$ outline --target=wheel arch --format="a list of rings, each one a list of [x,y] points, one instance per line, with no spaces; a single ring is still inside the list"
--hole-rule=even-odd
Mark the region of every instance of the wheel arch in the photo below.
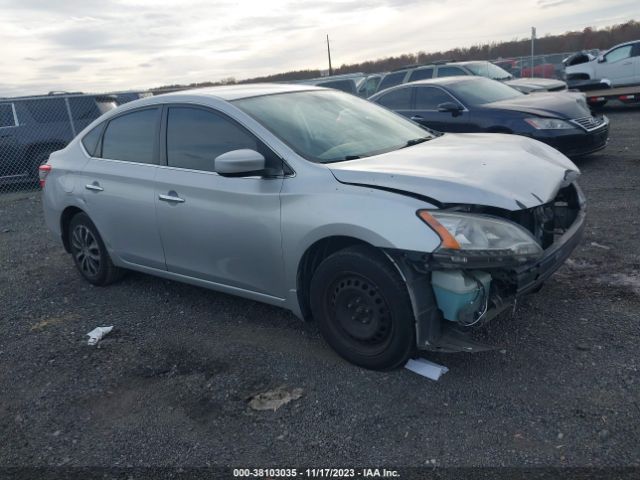
[[[67,253],[71,253],[71,249],[69,239],[69,225],[73,217],[79,213],[83,213],[87,214],[83,210],[76,206],[67,206],[62,212],[60,219],[61,236],[64,248]]]
[[[364,245],[373,248],[379,248],[362,239],[350,236],[340,235],[332,235],[317,240],[306,249],[298,263],[296,279],[296,285],[297,299],[303,319],[311,319],[311,312],[309,298],[309,289],[312,277],[315,271],[322,261],[332,254],[345,248],[356,245]]]

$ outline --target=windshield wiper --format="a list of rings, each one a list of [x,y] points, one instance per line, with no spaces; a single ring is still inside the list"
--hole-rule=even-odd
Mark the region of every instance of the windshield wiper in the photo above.
[[[406,142],[405,147],[408,147],[422,143],[431,139],[433,137],[419,137],[421,138],[412,139]]]

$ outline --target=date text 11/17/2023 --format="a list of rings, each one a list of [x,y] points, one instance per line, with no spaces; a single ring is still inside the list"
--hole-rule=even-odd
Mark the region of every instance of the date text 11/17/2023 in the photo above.
[[[281,478],[293,478],[297,477],[316,478],[399,478],[401,474],[396,470],[381,468],[364,468],[360,469],[348,468],[309,468],[305,469],[287,468],[233,468],[233,476],[237,478],[262,478],[266,477]]]

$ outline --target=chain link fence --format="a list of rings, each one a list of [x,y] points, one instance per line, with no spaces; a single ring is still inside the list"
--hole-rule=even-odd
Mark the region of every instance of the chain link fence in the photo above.
[[[10,98],[0,98],[0,193],[37,188],[38,183],[38,167],[47,160],[52,152],[64,148],[73,138],[96,118],[117,106],[147,95],[139,92],[128,92],[111,94],[82,94],[52,93],[48,95]]]
[[[491,62],[501,67],[517,78],[539,77],[565,80],[565,68],[563,60],[578,52],[566,52],[564,53],[559,53],[539,55],[529,56],[524,56],[494,59]],[[587,50],[586,53],[597,57],[600,50]]]

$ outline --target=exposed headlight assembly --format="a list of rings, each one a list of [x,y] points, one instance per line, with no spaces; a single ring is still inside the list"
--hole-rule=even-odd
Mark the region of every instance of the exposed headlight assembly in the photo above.
[[[441,244],[433,254],[433,258],[440,263],[460,266],[467,265],[472,268],[521,264],[540,257],[543,252],[542,248],[531,234],[520,226],[512,222],[485,215],[425,210],[420,210],[416,214],[440,236]]]
[[[572,129],[577,127],[568,122],[560,119],[548,118],[537,118],[526,118],[523,120],[536,129],[545,130],[549,130]]]

